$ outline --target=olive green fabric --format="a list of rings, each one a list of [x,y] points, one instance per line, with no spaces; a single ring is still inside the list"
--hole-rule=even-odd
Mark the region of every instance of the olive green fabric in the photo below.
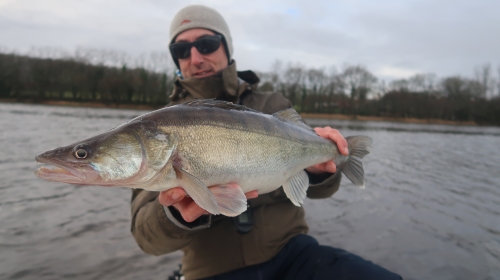
[[[286,196],[282,188],[248,201],[253,212],[254,224],[252,231],[245,234],[238,233],[230,218],[223,216],[204,216],[192,223],[184,222],[172,207],[164,208],[158,201],[158,192],[150,192],[142,190],[134,190],[132,195],[131,210],[132,214],[131,231],[138,244],[144,252],[154,255],[161,255],[180,250],[184,252],[182,263],[186,279],[196,279],[208,277],[244,267],[264,262],[275,256],[290,239],[299,234],[307,233],[308,229],[303,208],[294,206]],[[270,114],[291,107],[292,103],[279,93],[271,92],[262,93],[256,90],[259,79],[252,71],[236,72],[236,67],[234,63],[215,76],[199,79],[177,80],[171,99],[170,106],[197,98],[217,98],[239,103],[251,108]],[[307,192],[309,198],[325,198],[331,196],[338,190],[341,177],[340,172],[332,175],[310,177],[310,187]]]

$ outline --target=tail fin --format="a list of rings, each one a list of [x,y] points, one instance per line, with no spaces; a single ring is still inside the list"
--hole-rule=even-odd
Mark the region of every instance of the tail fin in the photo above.
[[[339,167],[342,172],[349,178],[351,182],[361,188],[365,187],[364,169],[361,160],[363,157],[369,153],[372,145],[372,138],[365,136],[352,136],[350,137],[346,137],[347,143],[348,141],[349,154],[345,161]]]

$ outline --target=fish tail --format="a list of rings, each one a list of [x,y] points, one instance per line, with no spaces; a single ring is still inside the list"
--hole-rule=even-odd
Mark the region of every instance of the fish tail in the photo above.
[[[365,136],[351,136],[346,138],[348,144],[349,154],[339,168],[349,179],[353,183],[359,187],[364,189],[365,185],[364,170],[361,160],[363,157],[369,153],[372,145],[372,138]]]

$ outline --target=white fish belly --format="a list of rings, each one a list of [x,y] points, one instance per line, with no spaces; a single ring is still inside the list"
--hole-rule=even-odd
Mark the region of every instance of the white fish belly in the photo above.
[[[280,172],[272,173],[268,170],[261,172],[258,176],[253,176],[249,174],[234,174],[217,178],[216,180],[203,180],[206,185],[209,186],[222,184],[235,183],[239,185],[245,193],[251,191],[257,190],[259,194],[263,194],[274,191],[284,184],[288,179],[290,177],[294,175],[291,171],[284,172]]]

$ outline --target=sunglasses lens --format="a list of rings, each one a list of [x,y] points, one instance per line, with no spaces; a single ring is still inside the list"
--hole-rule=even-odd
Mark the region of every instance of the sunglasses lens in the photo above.
[[[179,43],[175,44],[172,44],[169,46],[171,53],[175,58],[180,59],[184,59],[189,57],[190,55],[190,50],[192,46],[190,43]]]
[[[169,46],[171,53],[175,58],[180,59],[184,59],[188,58],[191,54],[191,48],[194,46],[200,53],[204,55],[212,53],[216,51],[220,47],[221,39],[221,35],[211,36],[202,38],[191,43],[176,43]]]
[[[220,44],[220,38],[215,36],[210,36],[212,37],[207,37],[202,39],[198,41],[199,43],[196,47],[199,52],[204,55],[209,54],[214,52],[219,48]]]

